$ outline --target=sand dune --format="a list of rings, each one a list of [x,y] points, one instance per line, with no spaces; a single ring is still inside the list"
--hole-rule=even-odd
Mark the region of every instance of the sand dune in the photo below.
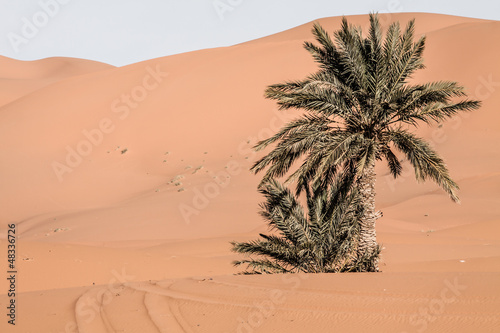
[[[112,68],[113,66],[102,63],[82,59],[64,58],[49,58],[33,61],[20,61],[0,56],[0,106],[13,101],[36,90],[56,82],[73,76],[80,75]]]
[[[229,240],[250,240],[267,228],[256,212],[261,198],[255,189],[260,179],[247,170],[259,156],[250,149],[257,141],[270,135],[295,114],[279,114],[274,104],[262,97],[265,86],[285,80],[300,79],[316,69],[301,43],[310,37],[311,23],[271,36],[227,48],[205,50],[155,59],[119,68],[80,59],[50,58],[30,63],[0,58],[0,150],[2,154],[0,200],[2,204],[1,247],[5,248],[7,223],[18,224],[19,318],[15,332],[331,332],[494,332],[499,329],[500,217],[500,124],[497,108],[500,102],[500,68],[498,64],[500,22],[427,14],[413,13],[382,16],[383,23],[416,17],[417,33],[428,35],[425,62],[427,67],[413,79],[417,82],[446,79],[464,83],[470,96],[484,101],[481,110],[458,117],[441,127],[423,127],[419,130],[442,154],[460,187],[461,206],[454,204],[433,183],[417,184],[408,168],[398,181],[388,177],[388,170],[381,164],[377,170],[377,204],[385,213],[378,225],[378,238],[384,247],[381,274],[306,275],[296,276],[236,276],[230,262],[238,257],[230,252]],[[338,27],[339,17],[318,20],[330,31]],[[1,283],[0,304],[5,310],[7,286],[5,281]],[[366,25],[367,16],[352,16],[351,22]]]

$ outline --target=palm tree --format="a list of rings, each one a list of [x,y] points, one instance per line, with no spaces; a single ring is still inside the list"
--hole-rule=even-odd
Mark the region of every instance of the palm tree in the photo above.
[[[312,191],[306,191],[307,205],[306,213],[296,197],[291,191],[276,180],[271,180],[261,186],[259,190],[266,198],[265,202],[261,204],[261,214],[272,229],[276,230],[279,234],[270,235],[260,234],[261,239],[248,242],[232,242],[233,251],[250,256],[249,259],[233,262],[235,266],[246,265],[248,270],[243,274],[279,273],[302,272],[315,273],[365,271],[373,260],[372,256],[378,256],[379,249],[369,256],[358,257],[356,250],[359,237],[359,218],[364,208],[356,190],[350,190],[338,182],[328,187],[314,187]]]
[[[361,219],[359,255],[365,255],[377,250],[375,223],[382,213],[375,211],[375,161],[385,159],[393,176],[399,176],[403,166],[395,153],[396,149],[412,164],[417,181],[431,179],[447,192],[453,201],[459,202],[457,194],[458,186],[451,178],[444,161],[428,143],[410,132],[411,128],[423,123],[441,122],[461,111],[469,111],[479,108],[480,102],[466,98],[464,88],[455,82],[443,81],[412,85],[409,80],[415,71],[424,68],[422,56],[426,39],[424,35],[414,42],[414,20],[410,21],[403,32],[398,22],[389,25],[384,38],[377,14],[370,14],[370,27],[367,35],[363,36],[361,28],[350,25],[344,17],[340,29],[334,32],[334,41],[319,24],[315,24],[312,31],[319,45],[309,42],[303,44],[319,65],[319,70],[302,81],[292,81],[269,86],[265,93],[266,98],[276,100],[281,110],[294,108],[306,110],[304,115],[286,125],[275,135],[258,143],[254,149],[261,150],[276,142],[272,151],[255,163],[251,169],[256,173],[268,167],[262,182],[287,174],[294,162],[303,161],[287,179],[287,183],[295,180],[298,194],[312,184],[329,184],[343,169],[345,174],[350,174],[363,200],[364,214]],[[371,265],[378,272],[378,262]]]

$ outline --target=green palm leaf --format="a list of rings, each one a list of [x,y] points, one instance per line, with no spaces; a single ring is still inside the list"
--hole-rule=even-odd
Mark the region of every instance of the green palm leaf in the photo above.
[[[306,272],[312,273],[329,272],[363,271],[367,264],[365,256],[358,257],[356,249],[359,236],[359,217],[363,209],[358,193],[350,188],[349,184],[344,184],[340,181],[336,182],[330,187],[317,186],[306,196],[307,202],[307,214],[292,192],[274,179],[261,186],[260,192],[265,196],[266,200],[261,206],[261,214],[275,234],[268,235],[260,233],[260,239],[246,242],[232,242],[232,251],[246,255],[248,259],[233,262],[236,266],[245,265],[247,270],[242,274]],[[378,256],[379,248],[371,256]]]

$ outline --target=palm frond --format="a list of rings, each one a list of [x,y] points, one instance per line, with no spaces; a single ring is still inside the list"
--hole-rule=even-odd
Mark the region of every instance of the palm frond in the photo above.
[[[452,200],[459,203],[459,199],[456,192],[459,188],[457,184],[452,180],[446,167],[446,165],[442,158],[422,139],[407,131],[399,129],[400,130],[393,130],[388,132],[391,142],[400,150],[404,153],[414,168],[416,179],[420,181],[424,181],[429,178],[435,182],[447,192]]]
[[[270,227],[279,233],[270,235],[260,234],[260,239],[246,242],[232,242],[232,251],[251,257],[247,259],[234,262],[235,265],[247,265],[247,269],[243,274],[306,272],[314,273],[330,272],[357,271],[361,269],[358,265],[364,265],[365,257],[357,255],[356,251],[359,234],[359,216],[363,209],[359,196],[356,191],[351,189],[350,184],[342,184],[339,180],[328,187],[317,186],[308,192],[307,201],[308,210],[307,215],[290,190],[277,181],[273,180],[260,187],[260,192],[266,197],[266,201],[261,205],[262,215]]]

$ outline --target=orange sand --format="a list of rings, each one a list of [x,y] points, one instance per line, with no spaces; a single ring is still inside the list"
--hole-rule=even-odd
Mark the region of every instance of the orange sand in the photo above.
[[[460,187],[461,206],[452,203],[434,183],[417,184],[408,168],[401,179],[394,181],[383,163],[378,167],[377,204],[385,216],[378,223],[378,238],[384,247],[380,274],[238,276],[230,261],[240,257],[230,252],[230,240],[250,240],[267,229],[257,213],[261,198],[255,190],[260,178],[247,171],[258,156],[249,148],[278,129],[291,115],[277,114],[275,104],[262,97],[266,85],[303,77],[317,68],[301,43],[310,36],[312,23],[275,35],[239,45],[159,58],[119,68],[86,60],[54,58],[31,62],[0,58],[0,176],[2,271],[6,271],[7,223],[17,223],[17,317],[15,330],[7,322],[7,280],[0,283],[1,332],[404,332],[500,332],[500,112],[500,67],[498,63],[500,22],[427,14],[399,14],[381,17],[386,26],[392,20],[406,21],[416,16],[417,33],[428,35],[425,61],[427,68],[416,75],[415,81],[456,80],[465,85],[470,96],[484,101],[480,111],[459,116],[441,127],[422,127],[419,131],[441,152]],[[318,20],[330,31],[339,28],[340,17]],[[366,26],[367,16],[351,16],[349,21]]]

